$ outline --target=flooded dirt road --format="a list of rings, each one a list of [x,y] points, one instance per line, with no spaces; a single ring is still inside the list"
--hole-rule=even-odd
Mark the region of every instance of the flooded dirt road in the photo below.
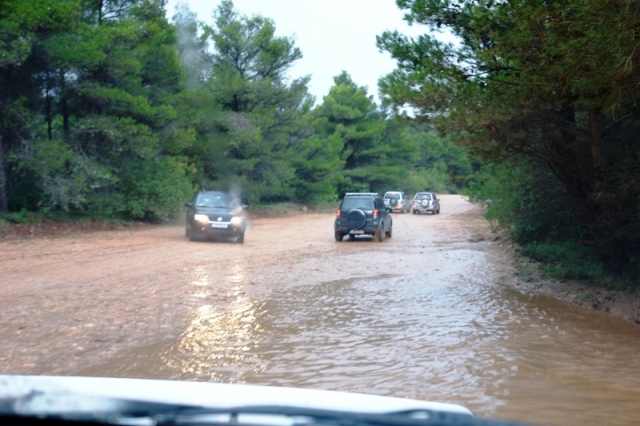
[[[2,373],[117,376],[263,384],[361,392],[463,404],[480,416],[549,425],[633,425],[640,419],[640,327],[607,314],[578,308],[546,296],[520,292],[513,284],[515,274],[501,248],[493,241],[478,209],[456,196],[442,196],[442,215],[394,215],[393,238],[378,243],[365,239],[336,243],[332,231],[333,214],[302,214],[296,217],[255,220],[243,246],[232,242],[198,243],[187,241],[182,228],[174,227],[86,234],[73,237],[7,241],[0,243],[0,363]]]

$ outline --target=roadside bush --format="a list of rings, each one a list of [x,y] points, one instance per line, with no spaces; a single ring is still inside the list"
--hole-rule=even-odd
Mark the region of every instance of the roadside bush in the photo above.
[[[572,280],[577,280],[589,285],[601,286],[609,290],[617,291],[636,292],[640,291],[639,273],[638,268],[629,271],[625,274],[612,274],[605,269],[600,261],[599,253],[595,248],[582,246],[572,241],[564,242],[534,242],[521,245],[521,254],[526,257],[537,262],[540,269],[546,276],[563,281]]]
[[[39,187],[37,180],[40,179],[31,172],[23,169],[19,180],[13,184],[11,191],[8,194],[8,211],[13,212],[25,209],[29,211],[37,211],[40,207],[45,205],[45,195],[41,187]]]
[[[602,278],[603,272],[602,266],[597,260],[598,255],[596,250],[592,248],[581,246],[573,242],[532,242],[522,245],[521,253],[530,258],[542,263],[542,270],[550,277],[562,280],[576,279],[579,280],[592,280]]]
[[[544,164],[520,162],[516,165],[507,163],[497,164],[485,164],[471,176],[468,190],[462,191],[473,202],[480,203],[486,206],[486,218],[509,232],[511,238],[517,243],[523,245],[538,242],[578,241],[589,234],[587,229],[569,207],[563,191],[556,178]]]
[[[471,177],[469,189],[464,192],[474,202],[481,203],[487,207],[485,217],[496,226],[506,232],[513,242],[521,246],[521,254],[538,262],[542,270],[549,277],[562,280],[572,279],[597,282],[608,287],[624,288],[640,286],[636,279],[638,275],[630,270],[625,276],[614,277],[604,271],[601,257],[596,248],[588,245],[591,241],[588,229],[570,209],[561,187],[554,176],[544,164],[519,162],[517,166],[506,164],[485,164]]]
[[[403,188],[401,188],[410,194],[421,191],[432,191],[438,193],[456,193],[456,187],[447,171],[447,166],[443,162],[439,162],[429,168],[411,172],[403,184]]]
[[[125,185],[124,210],[131,217],[135,219],[145,219],[155,221],[164,221],[173,218],[182,210],[184,201],[190,198],[196,190],[188,177],[188,165],[174,157],[167,157],[157,162],[147,162],[128,178]]]
[[[32,214],[24,208],[19,211],[3,213],[0,218],[1,221],[10,223],[19,224],[29,223],[32,219]]]

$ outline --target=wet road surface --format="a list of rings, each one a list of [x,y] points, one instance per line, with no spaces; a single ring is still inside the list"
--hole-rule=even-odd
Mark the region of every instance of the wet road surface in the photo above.
[[[30,362],[21,364],[12,372],[154,378],[262,384],[349,391],[459,403],[471,409],[476,415],[550,425],[633,425],[640,419],[640,327],[606,314],[587,311],[542,295],[523,294],[512,286],[513,271],[474,208],[456,196],[443,198],[442,215],[394,215],[394,237],[379,244],[364,238],[336,243],[331,232],[332,215],[310,215],[301,220],[283,219],[256,221],[243,246],[230,243],[191,243],[181,238],[165,237],[181,230],[172,227],[152,236],[155,241],[153,252],[133,234],[126,248],[102,244],[102,259],[87,255],[96,265],[82,277],[51,268],[57,256],[63,256],[65,249],[33,260],[30,269],[21,270],[19,260],[6,264],[12,280],[27,276],[25,284],[3,287],[18,318],[37,305],[30,298],[39,285],[45,288],[43,299],[69,310],[74,305],[71,291],[83,282],[94,291],[106,271],[111,278],[103,289],[110,297],[64,336],[64,345],[55,345],[46,356],[31,355]],[[139,290],[139,281],[156,286],[157,293],[145,295],[154,308],[145,311],[144,297],[138,305],[112,304]],[[92,331],[108,322],[113,329],[101,332],[105,343],[84,341],[89,317]],[[46,348],[39,339],[24,339],[25,329],[16,338],[28,349]],[[113,320],[121,306],[142,325],[127,327],[127,319]],[[37,327],[24,326],[38,333],[46,332],[47,311],[34,314],[44,323]],[[59,361],[73,345],[77,348],[71,363]],[[19,362],[21,353],[11,352],[0,361]],[[5,314],[1,326],[16,327],[16,319]],[[121,295],[110,288],[115,284],[129,286]],[[64,314],[50,306],[48,311]]]

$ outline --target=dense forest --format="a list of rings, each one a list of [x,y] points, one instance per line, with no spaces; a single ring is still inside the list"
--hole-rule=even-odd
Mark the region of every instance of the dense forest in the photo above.
[[[378,36],[378,46],[398,60],[397,70],[384,78],[380,85],[393,105],[412,105],[419,111],[417,115],[482,160],[482,167],[471,183],[471,195],[489,205],[489,216],[509,227],[514,238],[523,245],[527,254],[548,262],[573,263],[574,275],[592,276],[601,267],[610,272],[625,273],[637,282],[640,244],[640,74],[637,67],[640,59],[640,3],[626,0],[564,0],[551,2],[544,0],[478,0],[474,1],[440,0],[398,0],[397,5],[406,12],[405,18],[415,25],[423,25],[436,31],[446,29],[458,37],[459,45],[445,44],[428,35],[412,40],[394,31]]]
[[[213,25],[206,25],[184,6],[169,21],[164,0],[41,0],[34,3],[21,0],[0,0],[0,211],[66,211],[154,220],[166,219],[183,210],[183,202],[199,188],[242,191],[251,204],[284,201],[314,203],[337,200],[344,191],[425,190],[458,191],[471,165],[465,149],[427,127],[399,121],[387,108],[375,104],[366,87],[359,87],[346,71],[335,77],[335,84],[321,101],[308,94],[309,78],[289,79],[286,72],[303,56],[291,37],[276,36],[276,24],[267,17],[242,15],[230,1],[224,1],[213,12]]]
[[[61,211],[152,220],[171,219],[197,188],[239,189],[252,204],[288,201],[315,203],[337,200],[345,191],[428,190],[464,193],[487,206],[487,215],[522,247],[524,254],[546,263],[549,271],[563,278],[598,278],[606,274],[636,279],[640,270],[640,75],[636,67],[640,58],[640,3],[628,0],[508,0],[395,0],[410,24],[424,27],[424,35],[413,39],[391,30],[378,36],[377,47],[397,60],[397,69],[380,80],[381,105],[344,70],[323,99],[314,99],[307,90],[311,76],[291,80],[287,72],[303,55],[292,37],[276,36],[276,23],[267,17],[240,14],[228,0],[213,11],[212,25],[201,22],[184,7],[169,21],[164,0],[0,0],[0,213]],[[444,29],[457,38],[455,43],[442,43],[433,34]]]

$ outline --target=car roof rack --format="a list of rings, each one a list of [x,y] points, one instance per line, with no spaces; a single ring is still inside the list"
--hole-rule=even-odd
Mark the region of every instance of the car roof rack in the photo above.
[[[374,193],[373,192],[369,193],[362,192],[356,193],[352,192],[348,192],[344,194],[346,195],[344,196],[378,196],[378,192]]]

